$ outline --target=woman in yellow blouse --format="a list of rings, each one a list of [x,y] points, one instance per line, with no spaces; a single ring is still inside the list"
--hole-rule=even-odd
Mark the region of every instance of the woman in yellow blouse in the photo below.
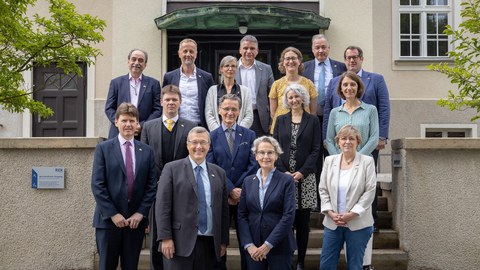
[[[317,91],[312,81],[300,75],[304,70],[302,53],[296,47],[288,47],[282,51],[278,68],[281,73],[286,75],[275,81],[272,86],[269,94],[270,104],[270,112],[272,120],[272,124],[270,129],[270,133],[273,134],[276,118],[279,115],[285,114],[290,111],[284,107],[282,99],[287,85],[291,83],[298,83],[305,87],[310,97],[310,103],[307,109],[305,110],[311,114],[316,115],[317,104],[316,100],[318,95]]]

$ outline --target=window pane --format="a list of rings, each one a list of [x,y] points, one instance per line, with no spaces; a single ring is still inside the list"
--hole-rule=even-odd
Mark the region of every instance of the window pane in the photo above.
[[[466,137],[465,132],[459,131],[455,132],[447,132],[447,136],[450,138],[456,137],[457,138],[462,138]]]
[[[437,14],[438,22],[438,33],[443,33],[443,32],[448,24],[448,15],[445,13],[439,13]]]
[[[407,0],[401,0],[400,3],[400,5],[409,5],[410,3],[409,2],[411,1]]]
[[[427,44],[427,55],[430,56],[437,56],[437,42],[435,41],[428,41]]]
[[[401,44],[401,49],[400,47],[401,52],[401,56],[411,56],[410,53],[410,42],[408,41],[402,41]]]
[[[420,14],[411,14],[411,29],[412,34],[419,34],[420,32]]]
[[[430,34],[437,34],[437,14],[427,14],[427,33]]]
[[[443,6],[448,5],[448,0],[427,0],[427,5],[434,6]]]
[[[430,131],[431,132],[426,132],[425,135],[425,137],[430,138],[441,138],[442,136],[442,132],[440,131],[436,132]]]
[[[419,0],[411,0],[411,5],[419,5],[419,3],[420,5]]]
[[[410,32],[410,14],[401,14],[400,17],[400,33],[403,34],[409,34]]]
[[[422,55],[420,53],[420,41],[413,41],[412,44],[412,50],[411,55],[414,56],[418,56]]]
[[[447,56],[448,50],[448,41],[439,41],[438,44],[438,56]]]

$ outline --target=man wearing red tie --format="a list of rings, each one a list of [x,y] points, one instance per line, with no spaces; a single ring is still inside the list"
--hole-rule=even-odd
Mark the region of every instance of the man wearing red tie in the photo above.
[[[119,135],[97,145],[94,156],[91,187],[96,203],[93,224],[96,230],[96,238],[97,248],[100,258],[98,267],[102,270],[116,270],[120,258],[122,269],[135,270],[138,266],[139,257],[148,220],[148,214],[156,193],[157,174],[153,151],[149,146],[134,139],[139,117],[137,108],[132,103],[121,103],[115,114],[115,125],[118,129]]]

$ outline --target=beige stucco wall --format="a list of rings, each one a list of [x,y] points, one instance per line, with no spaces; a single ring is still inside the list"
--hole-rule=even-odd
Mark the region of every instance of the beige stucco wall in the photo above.
[[[393,198],[394,202],[393,217],[393,224],[399,233],[400,247],[409,253],[409,270],[422,269],[480,269],[480,228],[478,224],[480,217],[478,207],[480,200],[480,139],[425,139],[407,138],[394,141],[393,146],[401,166],[393,169]]]
[[[91,226],[94,208],[94,200],[91,192],[90,183],[94,149],[100,139],[94,138],[54,138],[38,139],[0,139],[0,232],[0,269],[17,270],[38,270],[93,269],[95,246],[94,230]],[[34,166],[49,167],[65,167],[65,189],[57,190],[37,190],[31,188],[32,170]]]

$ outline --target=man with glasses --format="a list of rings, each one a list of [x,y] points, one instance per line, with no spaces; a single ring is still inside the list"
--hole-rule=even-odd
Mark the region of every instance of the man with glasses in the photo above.
[[[372,105],[376,107],[378,112],[379,128],[379,138],[377,148],[372,153],[376,167],[378,160],[379,150],[384,149],[388,139],[389,124],[390,118],[390,113],[389,92],[383,76],[379,74],[368,72],[362,69],[363,58],[363,50],[357,46],[348,46],[344,52],[344,59],[348,70],[356,73],[361,78],[364,85],[364,91],[363,95],[360,99],[364,102]],[[337,77],[331,80],[328,86],[323,123],[323,132],[322,139],[326,140],[326,135],[330,111],[334,108],[339,106],[345,101],[340,98],[336,91],[340,78]],[[375,196],[372,206],[372,214],[374,218],[374,232],[378,232],[377,221],[378,217],[377,212],[377,196]],[[365,253],[364,264],[364,269],[371,269],[371,241]]]
[[[157,232],[158,238],[161,242],[164,270],[212,270],[213,266],[226,253],[226,247],[229,243],[228,210],[226,179],[225,171],[216,165],[205,161],[210,145],[210,139],[208,131],[202,127],[194,127],[188,134],[187,141],[188,157],[168,163],[164,166],[159,182],[156,199],[155,215],[157,223]]]
[[[318,94],[317,101],[317,115],[320,121],[320,127],[322,128],[322,124],[327,93],[327,87],[332,78],[340,75],[347,70],[345,64],[334,60],[329,57],[330,47],[329,43],[326,37],[320,33],[312,37],[312,43],[311,48],[315,59],[308,61],[304,63],[305,69],[303,75],[312,81],[317,89]],[[317,164],[317,171],[316,175],[317,183],[317,188],[319,183],[321,171],[323,167],[323,156],[329,154],[325,151],[322,143]],[[317,191],[317,199],[318,205],[315,211],[319,211],[320,207],[320,199]],[[323,130],[323,134],[327,130]]]
[[[228,201],[230,212],[230,222],[233,219],[236,228],[238,228],[237,209],[240,198],[242,184],[245,177],[249,175],[255,174],[258,169],[256,160],[251,148],[256,137],[254,131],[236,124],[237,120],[240,113],[241,101],[239,97],[233,94],[228,94],[221,97],[219,103],[219,111],[222,121],[221,126],[211,132],[212,143],[207,156],[207,161],[216,164],[225,170],[227,178],[227,191],[229,195]],[[241,258],[241,269],[247,270],[247,268],[244,250],[240,244],[239,234],[237,232],[237,239],[239,242],[239,247]],[[226,255],[218,267],[221,269],[226,269]]]

